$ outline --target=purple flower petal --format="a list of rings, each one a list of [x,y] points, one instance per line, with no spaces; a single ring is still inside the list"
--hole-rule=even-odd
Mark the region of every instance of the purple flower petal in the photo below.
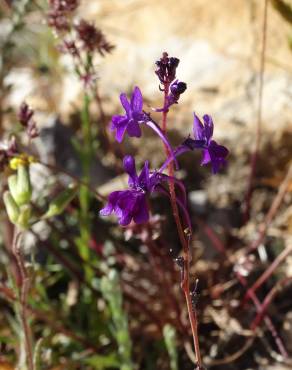
[[[116,129],[116,139],[119,143],[122,142],[123,138],[124,135],[128,125],[128,120],[123,120],[125,121],[120,122],[119,126]]]
[[[131,107],[129,102],[125,93],[121,93],[123,94],[120,94],[120,99],[121,103],[125,110],[127,114],[127,116],[130,116],[131,114]]]
[[[140,185],[146,189],[149,189],[150,185],[150,178],[149,165],[149,161],[146,161],[142,170],[139,176],[139,181]]]
[[[208,150],[209,149],[205,149],[204,148],[201,162],[201,166],[202,165],[208,164],[211,160],[210,154]]]
[[[205,138],[204,135],[204,127],[198,116],[194,113],[193,133],[195,139],[199,140],[203,140]]]
[[[128,125],[127,130],[128,135],[131,137],[141,137],[142,131],[141,133],[141,129],[139,123],[135,122],[136,121],[131,120]]]
[[[204,134],[208,144],[213,135],[213,131],[214,127],[213,121],[211,116],[206,114],[206,115],[203,116],[204,124]]]
[[[225,158],[227,157],[229,153],[228,149],[224,146],[217,144],[217,142],[213,140],[210,142],[209,149],[213,154],[213,155],[217,157]]]
[[[139,197],[139,202],[138,199],[136,204],[137,208],[133,216],[133,219],[135,223],[139,224],[147,222],[149,219],[149,213],[146,198],[144,194]]]
[[[105,207],[101,209],[99,213],[100,213],[101,216],[107,216],[111,214],[114,210],[116,206],[118,200],[121,193],[121,191],[117,191],[113,192],[109,195],[108,202]]]
[[[128,119],[124,116],[119,115],[115,115],[113,116],[112,117],[112,124],[110,128],[112,131],[116,129],[122,122],[127,120]]]
[[[118,201],[116,215],[117,215],[119,219],[119,223],[124,226],[127,226],[131,221],[133,217],[133,212],[135,208],[137,201],[137,197],[136,192],[128,190],[125,190]]]
[[[141,111],[143,107],[143,99],[142,94],[139,88],[140,87],[135,87],[133,93],[132,92],[131,102],[131,106],[132,110],[137,112],[141,112]]]
[[[210,162],[211,162],[212,167],[212,171],[214,174],[218,172],[220,168],[226,164],[226,158],[229,152],[227,148],[221,145],[219,145],[214,141],[212,140],[209,145],[207,149],[203,150],[203,157],[200,165],[204,165]]]

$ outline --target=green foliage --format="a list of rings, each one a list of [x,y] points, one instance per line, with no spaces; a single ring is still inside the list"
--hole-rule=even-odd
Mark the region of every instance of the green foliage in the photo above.
[[[101,370],[109,368],[119,368],[120,363],[116,355],[117,354],[112,354],[104,356],[100,355],[96,355],[92,356],[85,361],[88,365],[92,366],[93,369],[97,370]]]
[[[118,350],[120,358],[121,368],[123,370],[132,370],[133,366],[131,358],[132,345],[131,340],[129,334],[127,317],[123,309],[122,304],[122,294],[120,286],[118,274],[116,270],[110,269],[108,275],[102,277],[100,286],[102,291],[103,295],[108,303],[112,318],[114,326],[112,332],[117,342],[118,346]]]
[[[176,346],[176,332],[174,327],[168,324],[163,327],[163,332],[165,344],[170,358],[170,366],[171,370],[178,370],[178,356]]]

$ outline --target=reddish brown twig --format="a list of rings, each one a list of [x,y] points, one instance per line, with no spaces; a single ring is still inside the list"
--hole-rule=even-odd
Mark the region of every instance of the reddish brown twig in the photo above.
[[[292,245],[290,245],[284,249],[271,264],[265,271],[247,291],[242,303],[246,303],[246,302],[251,295],[250,293],[254,293],[273,273],[277,268],[286,258],[292,251]]]
[[[277,283],[270,291],[266,296],[257,314],[257,315],[251,325],[251,329],[254,330],[257,328],[266,312],[269,306],[275,297],[277,293],[279,293],[281,289],[282,289],[292,282],[292,276],[281,279],[280,281],[277,282]]]
[[[246,254],[247,254],[258,248],[258,247],[263,241],[265,237],[268,228],[273,220],[275,216],[277,211],[279,208],[288,189],[292,178],[292,164],[291,164],[285,177],[280,186],[277,194],[275,197],[262,225],[259,228],[258,236],[256,240],[253,242],[251,244],[247,249]]]

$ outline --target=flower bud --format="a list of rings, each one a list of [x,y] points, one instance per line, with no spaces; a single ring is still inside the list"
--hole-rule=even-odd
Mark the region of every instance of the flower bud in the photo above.
[[[24,165],[19,165],[17,169],[17,176],[16,193],[14,198],[16,202],[19,206],[22,205],[29,203],[31,199],[32,193],[32,189],[30,179],[29,170],[28,166]]]
[[[135,165],[135,159],[130,155],[126,155],[123,160],[123,165],[126,172],[131,175],[136,172]]]
[[[179,81],[175,81],[170,87],[171,93],[174,95],[179,97],[180,94],[184,93],[187,88],[187,87],[186,83]]]
[[[59,215],[63,212],[70,202],[72,201],[76,194],[78,189],[75,185],[71,184],[68,188],[62,192],[54,199],[50,202],[49,207],[47,211],[42,217],[44,220],[44,218],[48,218]]]
[[[6,191],[3,196],[3,199],[8,216],[10,221],[14,224],[16,224],[18,220],[19,214],[19,208],[10,192],[8,191]]]
[[[17,176],[18,175],[14,174],[8,177],[8,187],[11,194],[14,199],[15,201],[18,195],[17,186]]]

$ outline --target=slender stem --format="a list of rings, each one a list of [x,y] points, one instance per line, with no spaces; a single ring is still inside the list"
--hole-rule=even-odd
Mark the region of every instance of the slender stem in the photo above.
[[[24,336],[25,348],[26,356],[25,356],[28,367],[29,370],[34,370],[33,356],[32,349],[32,339],[27,317],[27,299],[29,287],[29,279],[25,265],[23,259],[19,243],[22,235],[20,231],[15,226],[12,245],[12,252],[14,255],[18,265],[21,277],[20,282],[20,295],[19,299],[20,307],[20,318],[23,332]]]
[[[172,162],[175,156],[175,158],[176,158],[180,155],[186,152],[191,150],[191,149],[185,146],[180,146],[173,152],[173,156],[169,156],[163,164],[158,171],[158,172],[162,172],[169,166],[170,162]]]
[[[248,221],[250,212],[250,207],[251,199],[253,188],[254,178],[256,170],[256,166],[259,154],[261,133],[262,116],[263,96],[263,87],[265,67],[266,42],[267,29],[268,9],[268,0],[265,0],[264,5],[264,16],[263,23],[261,59],[260,60],[260,74],[259,87],[258,104],[257,119],[256,136],[255,147],[251,159],[250,174],[249,176],[247,190],[245,198],[245,205],[244,218],[246,222]]]
[[[174,168],[172,160],[168,166],[168,170],[170,178],[169,182],[169,186],[171,205],[173,214],[177,228],[179,236],[180,241],[183,248],[183,276],[181,286],[185,296],[187,306],[188,314],[191,326],[195,352],[197,365],[198,370],[202,369],[202,361],[200,351],[198,336],[198,325],[196,311],[192,304],[190,290],[190,250],[189,243],[190,239],[186,235],[183,228],[179,213],[175,189],[175,184],[173,180],[174,176]],[[162,116],[162,130],[165,135],[167,128],[167,111],[163,111]],[[169,85],[165,84],[164,95],[164,106],[165,106],[169,88]],[[165,146],[165,150],[168,157],[170,155],[169,150],[167,146]],[[187,233],[191,233],[190,229]]]
[[[164,133],[155,121],[151,119],[145,123],[145,124],[151,128],[160,138],[162,141],[164,145],[167,150],[168,155],[175,163],[178,168],[176,158],[171,146],[166,137]]]

